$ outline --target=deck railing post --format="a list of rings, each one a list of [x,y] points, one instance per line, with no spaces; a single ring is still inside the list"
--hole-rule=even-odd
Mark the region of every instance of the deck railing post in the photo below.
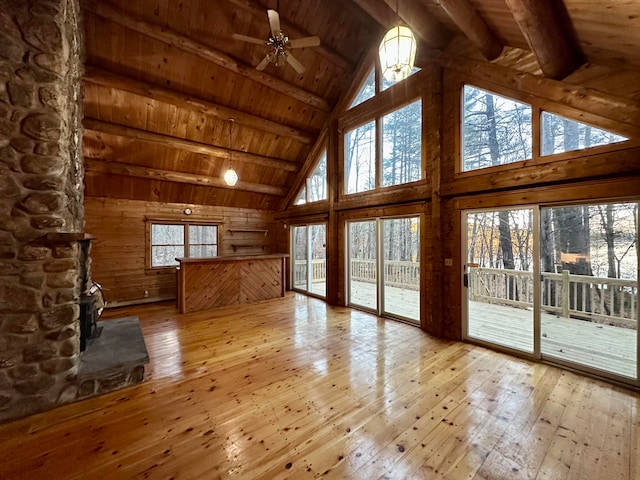
[[[569,318],[569,314],[570,306],[569,304],[570,300],[569,287],[570,289],[570,271],[566,270],[562,270],[562,317]]]

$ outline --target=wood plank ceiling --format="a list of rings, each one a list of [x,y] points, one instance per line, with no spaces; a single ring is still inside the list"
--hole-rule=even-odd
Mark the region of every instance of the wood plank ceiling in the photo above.
[[[423,62],[433,55],[470,54],[498,62],[516,58],[531,71],[552,78],[563,79],[590,64],[640,66],[640,1],[636,0],[399,0],[187,0],[83,0],[86,52],[84,115],[85,195],[93,196],[277,210],[293,185],[331,113],[350,86],[357,67],[371,49],[376,47],[385,29],[398,21],[396,10],[418,35]],[[283,31],[292,39],[315,35],[321,38],[321,47],[297,49],[294,53],[307,70],[301,75],[289,66],[268,65],[262,73],[254,69],[269,49],[230,38],[233,33],[268,39],[267,8],[279,9]],[[241,180],[233,189],[225,185],[221,177],[230,165],[236,170]]]

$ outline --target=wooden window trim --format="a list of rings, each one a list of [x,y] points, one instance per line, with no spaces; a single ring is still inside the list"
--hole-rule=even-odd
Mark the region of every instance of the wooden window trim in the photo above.
[[[216,244],[203,244],[206,245],[216,245],[218,255],[221,249],[220,240],[220,231],[221,223],[197,219],[193,221],[186,221],[183,219],[165,219],[145,218],[145,274],[165,274],[175,272],[177,265],[157,266],[152,266],[151,256],[152,256],[152,225],[180,225],[185,227],[183,231],[184,243],[183,242],[185,259],[189,257],[190,248],[189,237],[189,226],[216,226]]]

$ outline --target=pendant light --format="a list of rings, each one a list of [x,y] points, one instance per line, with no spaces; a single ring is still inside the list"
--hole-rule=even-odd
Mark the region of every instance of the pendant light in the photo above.
[[[402,25],[398,25],[389,29],[382,40],[379,47],[379,56],[382,76],[388,81],[395,82],[405,79],[412,73],[416,54],[417,44],[414,35],[409,27]],[[398,2],[396,5],[396,15],[398,12]]]
[[[232,143],[232,128],[234,120],[233,118],[229,118],[229,160],[231,165],[224,175],[224,179],[227,185],[231,186],[235,186],[238,181],[238,175],[232,167],[233,160],[232,159],[233,154]]]

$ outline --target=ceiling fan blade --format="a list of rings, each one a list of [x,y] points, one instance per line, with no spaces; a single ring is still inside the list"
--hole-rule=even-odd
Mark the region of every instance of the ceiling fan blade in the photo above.
[[[305,69],[303,65],[289,52],[287,52],[287,62],[296,70],[298,74],[300,74],[304,73]]]
[[[268,64],[270,60],[269,55],[266,55],[263,59],[256,67],[257,70],[260,71],[264,70]]]
[[[289,40],[288,44],[290,48],[316,47],[320,45],[320,38],[316,36],[308,37],[293,40]]]
[[[257,38],[234,33],[232,36],[233,39],[240,40],[246,42],[264,46],[268,43],[264,40],[262,40]]]
[[[270,26],[271,30],[272,36],[275,37],[281,32],[279,15],[277,11],[270,9],[267,12]]]

